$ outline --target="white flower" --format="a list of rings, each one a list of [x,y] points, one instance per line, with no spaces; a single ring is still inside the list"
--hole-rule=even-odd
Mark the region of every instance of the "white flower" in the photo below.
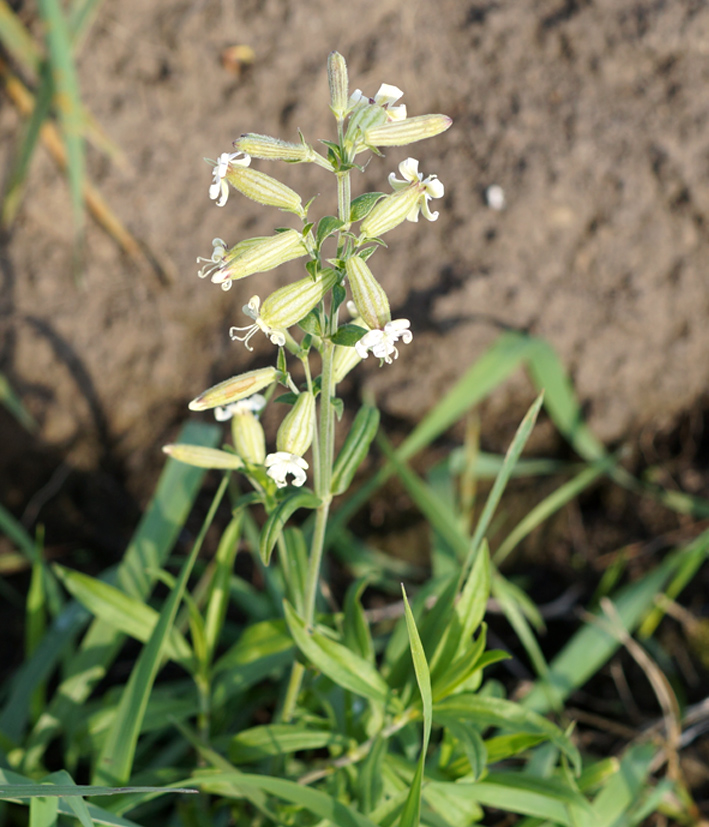
[[[254,324],[242,327],[232,326],[228,332],[232,340],[244,342],[245,347],[252,352],[253,348],[248,344],[250,340],[260,328],[269,338],[272,343],[280,347],[284,346],[286,341],[285,335],[282,331],[269,328],[260,316],[260,306],[261,302],[259,296],[253,296],[249,301],[242,309],[245,314],[254,320]]]
[[[387,364],[391,364],[393,360],[398,358],[398,351],[395,344],[400,338],[405,345],[412,341],[413,335],[410,329],[410,322],[406,319],[399,319],[387,323],[382,330],[376,329],[368,331],[355,345],[355,350],[362,359],[367,358],[369,352],[379,359],[383,359]]]
[[[264,396],[260,394],[255,394],[247,398],[222,407],[216,407],[214,411],[216,421],[226,421],[230,419],[235,415],[245,412],[259,413],[266,404],[266,400]]]
[[[205,262],[205,266],[198,271],[199,278],[204,278],[211,275],[215,272],[222,266],[227,250],[226,242],[220,238],[216,238],[212,240],[213,250],[212,256],[208,259],[204,257],[197,257],[197,263]]]
[[[386,84],[382,84],[373,99],[366,96],[358,89],[354,91],[349,100],[349,104],[353,112],[365,105],[376,105],[385,110],[388,121],[398,121],[405,120],[407,115],[407,110],[405,105],[391,106],[403,96],[404,92],[396,86]]]
[[[287,483],[287,477],[289,474],[293,476],[292,484],[297,487],[302,486],[306,480],[306,471],[309,467],[307,462],[303,458],[291,453],[284,451],[278,451],[267,456],[265,462],[267,469],[267,474],[275,481],[278,488],[286,487]]]
[[[428,203],[430,199],[443,197],[444,193],[444,186],[438,179],[436,175],[430,175],[424,179],[423,174],[418,172],[418,159],[408,158],[400,163],[398,168],[403,180],[397,178],[393,172],[388,177],[389,183],[396,192],[414,184],[418,185],[421,191],[421,197],[415,204],[407,216],[407,220],[417,222],[419,211],[430,221],[435,221],[440,213],[430,211]]]
[[[228,173],[230,165],[234,164],[245,167],[249,167],[251,160],[250,156],[242,152],[234,153],[222,153],[217,160],[213,172],[213,182],[210,187],[209,191],[209,195],[212,200],[216,200],[219,207],[224,206],[227,201],[229,193],[229,186],[226,177]]]

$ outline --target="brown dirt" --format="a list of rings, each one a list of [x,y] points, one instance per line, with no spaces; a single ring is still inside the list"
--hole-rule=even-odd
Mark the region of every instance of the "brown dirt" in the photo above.
[[[89,470],[104,462],[122,469],[133,492],[148,493],[160,460],[159,446],[188,415],[185,402],[214,381],[262,363],[265,350],[252,356],[227,338],[228,325],[241,323],[241,306],[250,295],[299,274],[296,266],[249,280],[227,294],[196,278],[195,256],[209,254],[214,235],[232,242],[269,231],[283,219],[234,195],[222,210],[207,199],[211,171],[201,159],[224,152],[242,131],[256,131],[294,140],[300,128],[309,140],[331,136],[325,63],[329,50],[339,49],[349,62],[351,84],[373,94],[383,80],[402,87],[410,113],[444,112],[456,121],[449,132],[414,149],[424,173],[436,172],[447,187],[440,220],[402,227],[372,261],[397,313],[411,319],[416,338],[394,366],[380,369],[370,361],[360,372],[389,413],[413,423],[507,325],[528,330],[553,342],[571,371],[595,432],[606,441],[635,438],[641,430],[664,428],[704,394],[709,376],[709,281],[705,275],[709,249],[708,6],[697,0],[557,0],[470,2],[283,0],[126,0],[105,4],[78,58],[85,105],[124,154],[121,164],[90,150],[89,173],[115,211],[163,265],[167,275],[136,267],[95,224],[88,227],[85,270],[77,287],[72,270],[71,220],[66,186],[46,155],[38,153],[21,213],[1,255],[0,365],[41,425],[41,442],[73,465]],[[308,195],[324,192],[313,212],[332,212],[328,176],[313,167],[282,167],[282,178]],[[517,415],[531,393],[520,378],[488,406],[487,423]],[[354,189],[385,188],[385,176],[408,153],[404,148],[372,162]],[[221,51],[235,43],[252,47],[256,60],[237,77],[221,65]],[[6,169],[18,118],[6,101],[0,113],[0,147]],[[3,479],[20,467],[26,445],[5,437]],[[493,183],[504,187],[508,207],[499,213],[485,205],[484,190]],[[0,493],[22,506],[23,494],[5,485]]]

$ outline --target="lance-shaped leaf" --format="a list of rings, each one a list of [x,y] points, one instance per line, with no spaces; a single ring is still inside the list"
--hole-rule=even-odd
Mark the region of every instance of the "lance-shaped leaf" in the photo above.
[[[284,607],[286,620],[296,645],[311,663],[339,686],[376,703],[386,704],[389,694],[389,688],[377,670],[367,661],[357,655],[341,644],[315,630],[308,631],[304,620],[298,616],[292,606],[285,600]]]

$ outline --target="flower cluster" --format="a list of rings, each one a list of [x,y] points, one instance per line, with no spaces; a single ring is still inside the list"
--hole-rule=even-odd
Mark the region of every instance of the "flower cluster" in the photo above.
[[[439,218],[429,203],[444,196],[444,187],[435,174],[424,177],[415,158],[406,158],[388,177],[391,190],[388,194],[372,193],[350,200],[350,173],[361,166],[355,158],[367,150],[381,156],[381,148],[407,145],[438,135],[451,125],[450,117],[436,114],[410,117],[400,88],[384,82],[372,97],[358,89],[349,94],[345,58],[334,52],[328,60],[330,107],[338,123],[338,143],[322,142],[327,151],[319,152],[301,136],[297,143],[250,132],[234,141],[234,151],[221,153],[214,162],[209,196],[220,207],[226,206],[231,188],[261,205],[273,206],[300,219],[301,226],[278,229],[273,235],[245,239],[230,248],[222,238],[214,238],[210,258],[199,257],[199,278],[207,278],[227,291],[233,283],[299,258],[307,258],[307,276],[278,288],[263,300],[256,294],[242,307],[251,324],[230,327],[230,337],[251,351],[253,338],[260,330],[278,350],[278,368],[263,369],[236,376],[204,392],[189,405],[196,410],[213,409],[217,421],[230,421],[236,454],[221,452],[215,462],[226,468],[240,468],[267,498],[272,487],[304,486],[309,465],[303,456],[317,438],[320,455],[333,451],[331,437],[320,433],[316,423],[327,421],[321,412],[316,418],[316,406],[326,406],[330,418],[336,384],[360,361],[372,354],[384,366],[399,358],[398,343],[409,344],[413,338],[409,319],[392,319],[388,296],[367,263],[382,237],[405,221],[417,222],[421,213],[429,222]],[[308,202],[283,182],[252,167],[252,159],[314,164],[336,175],[338,187],[338,216],[327,216],[315,225],[307,221]],[[275,452],[267,453],[260,415],[277,383],[288,387],[291,406],[278,431]],[[305,386],[298,387],[287,370],[286,350],[296,356],[307,372]],[[311,377],[307,355],[314,348],[329,366],[318,381]],[[340,328],[337,311],[349,290],[354,320],[344,330]],[[189,456],[207,462],[205,452],[178,450],[173,456]],[[325,497],[316,472],[316,492]],[[303,329],[300,336],[291,332],[297,325]]]

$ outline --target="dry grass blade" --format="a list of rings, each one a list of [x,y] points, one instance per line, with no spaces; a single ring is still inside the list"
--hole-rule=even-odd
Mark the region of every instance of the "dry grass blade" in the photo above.
[[[675,780],[679,780],[681,774],[678,754],[681,744],[681,714],[677,699],[668,680],[660,668],[640,644],[635,641],[627,631],[614,605],[610,599],[604,597],[601,601],[601,606],[609,622],[602,625],[619,640],[643,671],[652,687],[662,711],[665,727],[666,738],[664,751],[668,765],[668,774]],[[593,622],[603,622],[594,617]]]

